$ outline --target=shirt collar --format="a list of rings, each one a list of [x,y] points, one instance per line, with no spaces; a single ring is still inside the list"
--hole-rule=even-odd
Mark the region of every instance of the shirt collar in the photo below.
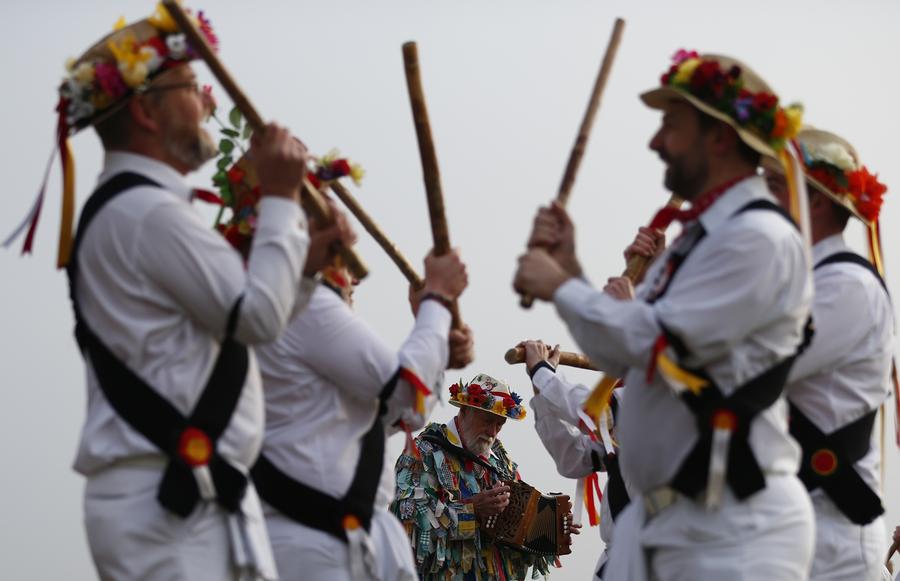
[[[188,185],[183,176],[170,166],[158,160],[139,154],[121,151],[109,151],[105,154],[104,167],[99,177],[99,183],[103,183],[115,175],[125,172],[131,172],[139,174],[158,182],[162,188],[189,202],[193,194],[193,189]]]
[[[711,232],[726,222],[734,213],[747,204],[755,200],[764,199],[776,203],[776,199],[770,194],[764,179],[760,176],[754,176],[740,181],[723,194],[720,198],[699,217],[699,221],[707,233]]]
[[[813,246],[812,251],[813,264],[817,264],[823,259],[839,252],[848,251],[849,249],[844,240],[842,234],[838,233],[823,239],[818,242]]]

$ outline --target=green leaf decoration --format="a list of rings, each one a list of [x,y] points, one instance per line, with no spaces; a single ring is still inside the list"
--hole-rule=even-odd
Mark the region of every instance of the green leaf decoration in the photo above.
[[[253,131],[252,127],[248,124],[244,127],[242,134],[242,139],[247,140],[248,140],[252,137]]]
[[[240,134],[237,130],[228,128],[223,128],[219,130],[221,131],[220,132],[225,135],[232,138],[237,138],[241,135]]]
[[[219,149],[222,153],[226,154],[230,154],[234,148],[234,144],[231,140],[227,139],[222,139],[219,143]]]
[[[231,156],[224,156],[217,161],[217,169],[224,171],[232,164],[233,160]]]
[[[235,129],[241,129],[242,121],[242,115],[240,111],[237,107],[233,107],[229,113],[228,117],[230,122]]]

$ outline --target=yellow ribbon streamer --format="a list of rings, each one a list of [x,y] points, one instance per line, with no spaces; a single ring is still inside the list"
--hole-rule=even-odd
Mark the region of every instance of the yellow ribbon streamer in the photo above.
[[[62,157],[63,179],[62,206],[61,210],[59,244],[58,249],[57,268],[65,268],[69,262],[73,241],[73,230],[75,198],[75,175],[74,158],[70,142],[67,138],[59,150]]]

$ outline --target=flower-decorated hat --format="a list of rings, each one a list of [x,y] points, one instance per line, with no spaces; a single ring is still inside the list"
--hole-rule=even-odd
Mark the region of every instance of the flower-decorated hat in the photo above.
[[[672,98],[685,100],[702,112],[726,123],[734,128],[744,143],[762,155],[778,158],[777,154],[797,133],[801,125],[802,109],[798,104],[784,108],[780,106],[778,97],[764,80],[750,68],[734,58],[710,54],[701,55],[694,51],[679,50],[673,58],[673,63],[667,72],[662,75],[660,87],[641,94],[641,100],[651,108],[662,109]]]
[[[74,160],[68,138],[81,130],[104,120],[125,105],[131,97],[149,89],[152,81],[166,71],[198,57],[164,6],[160,3],[150,17],[128,25],[120,18],[113,31],[96,43],[77,59],[70,59],[67,64],[67,74],[59,87],[58,116],[56,143],[62,164],[63,182],[63,198],[59,248],[57,263],[60,268],[67,265],[71,248],[74,213]],[[31,251],[51,165],[49,162],[42,185],[27,216],[2,245],[8,246],[27,230],[22,252],[27,254]],[[191,18],[213,48],[218,47],[218,41],[208,21],[201,12]]]
[[[888,188],[877,180],[877,175],[870,174],[867,168],[860,164],[858,154],[851,144],[838,135],[810,127],[803,127],[796,138],[802,155],[806,180],[818,190],[849,211],[868,226],[878,220],[883,198]]]
[[[459,407],[467,406],[489,412],[499,416],[516,420],[523,420],[526,415],[526,410],[519,395],[511,391],[508,385],[486,374],[479,374],[470,382],[465,384],[461,381],[450,386],[450,404]]]

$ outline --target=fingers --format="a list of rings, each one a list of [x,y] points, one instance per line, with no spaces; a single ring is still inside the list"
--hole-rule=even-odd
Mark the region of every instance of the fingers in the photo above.
[[[615,277],[613,278],[609,278],[607,284],[603,287],[603,292],[618,300],[630,300],[634,298],[634,292],[633,285],[628,277]]]
[[[468,285],[468,278],[467,269],[460,256],[459,249],[455,248],[443,256],[434,256],[432,251],[425,259],[425,286],[428,292],[433,292],[452,300],[458,298]]]

